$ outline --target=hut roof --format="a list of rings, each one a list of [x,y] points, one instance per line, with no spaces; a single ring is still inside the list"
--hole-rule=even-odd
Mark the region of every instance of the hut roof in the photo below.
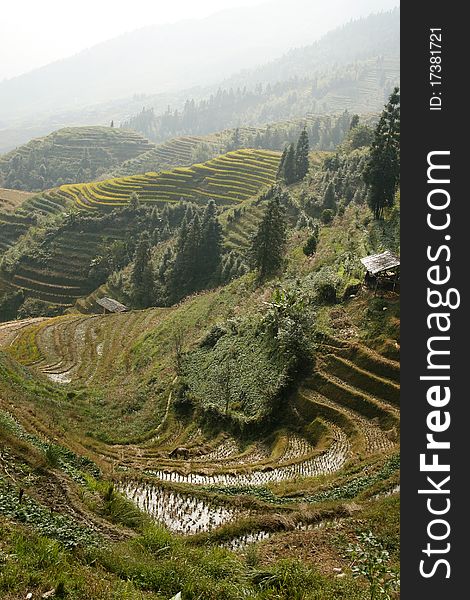
[[[369,272],[374,275],[387,270],[393,269],[400,266],[400,258],[388,250],[384,252],[379,254],[371,255],[361,259],[361,262],[367,270]]]
[[[105,297],[96,300],[97,304],[110,312],[115,313],[120,313],[128,311],[128,307],[117,301],[111,298]]]

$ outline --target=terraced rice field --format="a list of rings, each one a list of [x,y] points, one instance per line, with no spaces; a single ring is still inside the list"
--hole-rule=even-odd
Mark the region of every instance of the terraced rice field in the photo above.
[[[61,194],[59,190],[50,190],[40,194],[36,194],[29,198],[22,206],[22,212],[26,213],[28,212],[46,217],[48,216],[57,214],[64,211],[73,205],[69,199]]]
[[[14,212],[0,212],[0,253],[3,252],[12,246],[21,236],[25,234],[30,226],[36,222],[33,216],[20,211],[16,211]]]
[[[345,79],[344,83],[335,87],[334,93],[328,92],[322,97],[321,102],[326,104],[331,112],[340,112],[346,109],[361,114],[365,114],[375,112],[379,106],[386,102],[386,97],[384,90],[392,89],[399,81],[399,57],[385,56],[379,65],[376,60],[365,61],[359,64],[354,83]]]
[[[147,485],[137,482],[129,481],[125,484],[117,488],[133,501],[144,511],[148,513],[159,522],[164,524],[172,531],[186,535],[210,531],[231,521],[236,517],[240,515],[240,511],[222,503],[199,498],[189,494],[179,493],[159,486]]]
[[[13,275],[3,274],[3,284],[10,289],[23,289],[27,296],[39,299],[51,305],[66,308],[73,306],[77,299],[88,295],[94,290],[95,286],[88,278],[91,261],[100,254],[104,245],[115,240],[122,240],[130,232],[111,224],[102,227],[100,231],[93,231],[63,230],[48,239],[45,247],[46,257],[25,257],[17,263]],[[27,222],[20,221],[20,226],[26,230]],[[17,212],[13,216],[17,217]]]
[[[66,186],[29,197],[17,211],[0,213],[0,252],[8,250],[34,225],[38,223],[38,217],[50,217],[75,205],[87,210],[118,207],[127,204],[132,191],[137,191],[141,200],[158,203],[178,202],[182,199],[205,203],[210,198],[214,198],[220,207],[243,204],[238,216],[225,224],[225,244],[228,249],[240,249],[246,247],[263,214],[263,208],[252,199],[260,190],[274,183],[279,157],[278,153],[252,150],[240,150],[216,158],[206,163],[159,174],[149,173],[144,175],[75,186]],[[55,307],[70,308],[79,299],[87,296],[94,291],[88,279],[88,272],[92,259],[100,254],[103,243],[124,238],[126,232],[118,228],[106,228],[98,232],[68,231],[47,239],[46,257],[22,259],[15,267],[13,274],[2,274],[0,289],[7,291],[23,289],[27,296],[41,300]]]
[[[255,200],[249,199],[240,206],[238,214],[233,212],[238,208],[228,210],[223,217],[224,221],[224,245],[229,250],[239,250],[247,248],[251,242],[251,238],[256,232],[264,213],[264,206],[255,202]],[[228,222],[227,218],[230,214],[235,215],[233,219]]]
[[[58,130],[42,138],[37,138],[0,157],[0,176],[7,177],[8,173],[19,161],[28,166],[31,158],[36,169],[42,164],[46,166],[48,187],[53,187],[59,180],[71,182],[75,182],[80,168],[86,164],[92,178],[118,165],[127,160],[135,158],[153,148],[153,144],[138,133],[117,128],[93,126],[86,127],[69,127]]]
[[[34,196],[34,193],[24,191],[0,188],[0,211],[11,212],[17,208],[30,197]]]
[[[359,343],[326,338],[320,346],[315,375],[307,380],[292,400],[293,411],[297,416],[297,430],[288,428],[243,447],[240,441],[226,433],[210,439],[192,423],[185,425],[170,417],[171,393],[159,426],[145,442],[125,444],[106,444],[99,441],[88,443],[88,449],[113,466],[113,471],[119,473],[118,488],[139,507],[174,531],[183,534],[208,532],[249,514],[237,502],[211,496],[210,489],[228,489],[232,497],[246,490],[263,489],[281,483],[309,481],[312,477],[341,475],[347,465],[370,458],[391,456],[396,451],[399,438],[399,365]],[[20,352],[21,360],[55,383],[68,389],[88,387],[123,376],[130,345],[156,327],[172,309],[151,309],[118,315],[72,315],[49,319],[7,323],[0,326],[0,347],[13,349],[29,348],[29,352]],[[320,439],[313,440],[306,431],[317,419],[325,430]],[[253,542],[270,535],[262,529],[252,534]],[[245,536],[233,543],[244,545],[252,540]]]
[[[28,337],[31,360],[24,356],[23,363],[33,365],[49,379],[63,383],[73,383],[79,385],[90,384],[94,381],[100,382],[104,377],[110,380],[118,366],[119,359],[128,352],[131,344],[141,333],[153,329],[168,309],[148,309],[127,314],[95,315],[70,315],[49,319],[39,319],[34,321],[35,327],[33,331],[27,327],[34,320],[28,320],[25,327],[23,320],[0,324],[0,344],[8,346],[12,344],[14,334],[17,344],[21,344]]]
[[[18,241],[22,235],[26,233],[31,226],[36,225],[38,221],[38,217],[47,217],[64,211],[67,206],[71,206],[72,202],[67,198],[63,196],[56,190],[52,190],[42,194],[34,194],[26,192],[18,192],[14,191],[14,194],[25,194],[16,206],[12,204],[8,205],[2,204],[0,190],[0,253],[6,251]],[[11,190],[4,190],[8,192]]]
[[[126,161],[112,172],[114,176],[127,176],[150,171],[154,172],[169,169],[178,166],[188,166],[194,163],[193,154],[197,147],[203,143],[210,144],[214,149],[214,156],[222,152],[222,144],[220,138],[215,135],[202,137],[194,136],[188,136],[176,137],[157,145],[152,149],[131,160]]]
[[[235,204],[255,195],[262,189],[274,183],[281,153],[259,150],[238,150],[220,156],[202,164],[196,164],[190,167],[181,167],[159,173],[150,172],[140,175],[107,180],[93,183],[61,186],[58,192],[65,198],[73,201],[79,208],[87,210],[110,209],[127,204],[132,193],[137,193],[141,201],[158,203],[175,202],[182,200],[204,203],[213,198],[219,206]]]

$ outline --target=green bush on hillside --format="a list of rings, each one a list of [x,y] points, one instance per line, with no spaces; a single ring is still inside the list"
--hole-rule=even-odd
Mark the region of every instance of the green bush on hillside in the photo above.
[[[304,303],[295,292],[276,290],[265,314],[237,321],[230,321],[226,325],[214,327],[200,342],[198,347],[184,357],[182,370],[187,401],[180,400],[181,405],[190,402],[199,407],[209,420],[235,424],[242,429],[249,424],[255,424],[272,416],[290,386],[303,366],[308,353],[306,335],[309,323]]]

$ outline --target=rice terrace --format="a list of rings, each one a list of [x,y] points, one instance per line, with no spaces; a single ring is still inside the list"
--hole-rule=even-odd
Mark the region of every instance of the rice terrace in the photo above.
[[[0,594],[1,598],[140,599],[213,599],[358,600],[399,597],[399,541],[400,441],[399,130],[400,102],[398,73],[390,67],[398,61],[398,8],[375,15],[361,15],[316,41],[242,72],[248,87],[236,85],[239,69],[215,91],[203,87],[170,93],[167,108],[158,95],[142,97],[152,107],[130,111],[141,98],[108,100],[84,111],[60,112],[61,126],[0,155]],[[394,256],[393,265],[373,272],[364,267],[379,256]],[[107,125],[87,123],[105,110]]]

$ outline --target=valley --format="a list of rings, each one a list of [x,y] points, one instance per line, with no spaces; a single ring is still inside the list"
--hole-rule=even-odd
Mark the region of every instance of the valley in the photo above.
[[[399,181],[400,101],[397,39],[399,10],[351,20],[308,46],[299,46],[263,65],[251,57],[245,72],[230,72],[217,89],[202,78],[194,89],[167,92],[175,103],[164,110],[161,97],[134,94],[132,101],[111,94],[104,109],[83,110],[82,118],[0,155],[0,269],[0,596],[6,600],[53,598],[76,600],[367,600],[380,585],[383,600],[399,598],[400,418],[400,198]],[[367,266],[376,255],[394,257],[392,264],[373,272]],[[71,100],[62,88],[56,101],[65,120]],[[77,75],[77,97],[93,98],[94,89],[80,90],[83,73]],[[44,69],[40,90],[50,73],[63,67],[60,62]],[[369,577],[364,561],[378,568]],[[0,86],[14,91],[17,80]],[[123,78],[116,90],[132,85]],[[65,64],[80,64],[79,55]],[[104,115],[99,124],[89,115]]]

